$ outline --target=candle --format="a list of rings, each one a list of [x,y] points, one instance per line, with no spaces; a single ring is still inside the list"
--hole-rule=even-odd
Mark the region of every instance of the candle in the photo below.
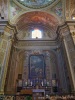
[[[41,84],[42,84],[43,87],[43,80]]]
[[[31,87],[32,85],[32,80],[31,82]]]
[[[25,82],[25,83],[27,87],[27,82]]]

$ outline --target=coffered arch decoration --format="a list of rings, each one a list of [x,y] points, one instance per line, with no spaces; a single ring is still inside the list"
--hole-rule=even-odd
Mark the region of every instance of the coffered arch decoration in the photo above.
[[[18,33],[17,35],[16,35],[19,40],[24,40],[32,38],[31,37],[31,32],[36,28],[42,31],[43,35],[43,39],[48,39],[53,40],[57,37],[56,32],[57,28],[59,24],[59,21],[56,19],[58,18],[56,18],[52,15],[45,12],[35,11],[33,12],[29,12],[22,15],[16,20],[16,25]]]

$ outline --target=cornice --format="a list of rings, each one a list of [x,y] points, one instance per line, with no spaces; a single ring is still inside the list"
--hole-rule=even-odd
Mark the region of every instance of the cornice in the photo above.
[[[19,47],[32,46],[54,46],[59,44],[59,41],[38,41],[30,40],[32,41],[29,40],[27,41],[19,41],[13,46]]]
[[[62,29],[63,30],[66,29],[70,32],[69,26],[68,25],[66,21],[65,23],[59,26],[58,27],[56,33],[60,33]]]
[[[8,21],[6,20],[0,20],[0,26],[4,26],[7,25]]]

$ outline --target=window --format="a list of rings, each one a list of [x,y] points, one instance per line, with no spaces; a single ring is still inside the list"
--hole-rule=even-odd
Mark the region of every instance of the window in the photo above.
[[[42,32],[38,29],[36,29],[32,31],[32,38],[42,38]]]

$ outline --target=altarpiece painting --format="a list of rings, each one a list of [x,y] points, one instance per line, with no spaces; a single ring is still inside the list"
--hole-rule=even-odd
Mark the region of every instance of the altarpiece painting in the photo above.
[[[32,79],[38,79],[36,78],[41,79],[45,78],[45,64],[44,55],[30,55],[29,60],[29,78]]]

